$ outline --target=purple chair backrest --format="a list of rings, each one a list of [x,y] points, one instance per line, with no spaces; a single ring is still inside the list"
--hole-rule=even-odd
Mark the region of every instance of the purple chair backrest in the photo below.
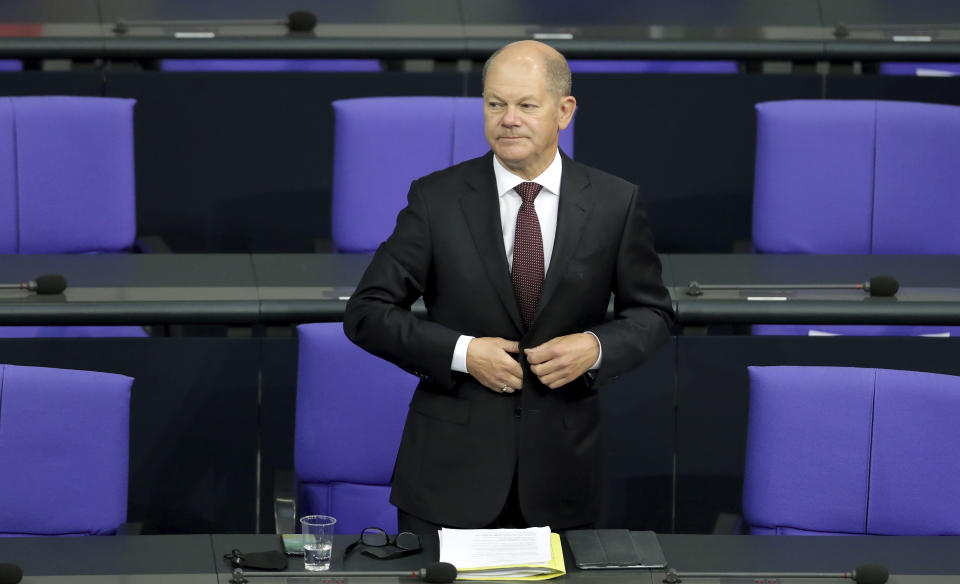
[[[126,520],[128,475],[129,413],[130,393],[133,379],[115,374],[8,365],[0,365],[0,469],[4,470],[0,484],[0,536],[69,535],[91,535],[112,533]]]
[[[572,73],[669,73],[698,74],[734,74],[740,70],[736,61],[713,61],[663,60],[605,60],[583,59],[569,59],[568,63]]]
[[[960,438],[960,377],[920,372],[856,368],[783,366],[779,367],[750,367],[750,406],[743,497],[744,516],[754,534],[960,535],[960,459],[955,455]]]
[[[450,97],[375,97],[333,101],[335,129],[332,206],[332,237],[335,249],[342,252],[373,252],[392,233],[398,212],[406,205],[406,196],[412,180],[486,153],[489,149],[484,134],[482,98]],[[573,123],[559,135],[560,148],[569,156],[573,156]]]
[[[160,63],[160,70],[171,72],[380,72],[383,64],[377,59],[162,59]]]
[[[133,135],[133,110],[135,99],[79,97],[0,97],[0,253],[62,253],[123,251],[133,244],[136,233]]]
[[[758,124],[753,219],[753,241],[756,251],[773,253],[924,254],[960,254],[960,231],[955,227],[960,208],[956,185],[960,182],[960,107],[906,102],[810,100],[757,103]]]
[[[376,526],[393,533],[397,529],[396,510],[389,502],[391,477],[409,403],[418,379],[390,363],[365,352],[346,338],[341,323],[318,323],[298,326],[299,352],[294,455],[296,477],[300,481],[297,515],[326,514],[337,518],[336,533],[357,534],[365,527]]]
[[[960,75],[960,63],[942,62],[927,63],[917,62],[883,62],[879,64],[878,72],[883,75],[896,75],[936,77],[947,77]]]

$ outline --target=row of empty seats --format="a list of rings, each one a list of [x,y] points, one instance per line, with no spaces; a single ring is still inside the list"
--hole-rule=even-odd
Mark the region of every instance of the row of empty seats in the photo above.
[[[954,504],[960,494],[960,460],[953,456],[952,445],[960,445],[960,428],[953,422],[960,412],[960,377],[919,372],[856,368],[854,367],[749,367],[750,399],[743,505],[747,531],[756,534],[921,535],[960,535],[960,511]],[[338,529],[348,534],[373,524],[396,529],[396,510],[388,502],[390,478],[408,403],[418,379],[356,347],[346,339],[339,323],[300,325],[300,359],[298,382],[295,464],[299,496],[297,514],[323,513],[338,516]]]
[[[749,533],[789,535],[960,535],[960,512],[955,503],[960,493],[960,464],[951,447],[960,444],[960,377],[919,372],[859,368],[778,366],[749,368],[750,402],[743,500],[744,517]],[[12,469],[0,483],[0,536],[102,535],[116,533],[126,522],[130,378],[114,374],[0,365],[0,468]],[[418,379],[360,349],[347,340],[339,323],[301,325],[295,433],[296,496],[294,509],[277,514],[280,518],[324,513],[337,517],[339,533],[357,533],[372,524],[396,531],[396,510],[389,502],[389,484],[408,403]]]
[[[960,176],[953,161],[960,148],[960,107],[881,101],[800,100],[757,104],[758,120],[752,243],[758,253],[845,253],[960,254],[960,236],[952,226],[960,206],[953,188]],[[132,100],[115,98],[27,97],[0,99],[0,182],[0,253],[114,253],[132,250],[136,238]],[[411,180],[486,152],[480,98],[394,97],[334,101],[335,135],[332,215],[332,238],[336,251],[371,253],[390,233]],[[880,334],[952,334],[954,330],[942,327],[880,329]],[[574,155],[573,125],[560,135],[561,149]],[[757,327],[758,334],[795,334],[802,329]],[[843,327],[822,332],[863,333],[864,329]],[[111,329],[112,334],[141,336],[143,331]],[[17,328],[6,335],[32,335],[28,329]],[[62,335],[89,336],[78,330],[64,329]],[[371,159],[380,161],[375,173],[368,166]]]
[[[959,533],[957,516],[946,511],[937,496],[955,500],[956,463],[921,454],[959,439],[952,425],[960,389],[955,378],[898,372],[766,368],[751,370],[752,398],[744,510],[756,533]],[[960,108],[921,104],[823,101],[759,104],[755,223],[768,213],[775,228],[755,225],[757,251],[787,253],[957,253],[958,236],[948,228],[956,210],[954,157],[960,141],[956,129]],[[0,500],[26,502],[0,511],[0,533],[57,535],[112,532],[125,519],[129,378],[6,366],[0,368],[0,468],[31,468],[0,486]],[[133,222],[111,233],[105,221],[116,214],[129,221],[134,210],[131,100],[88,98],[12,98],[0,101],[0,164],[7,166],[0,207],[11,213],[3,230],[5,253],[74,252],[122,253],[133,247]],[[350,345],[336,323],[302,326],[297,418],[331,420],[329,424],[297,424],[295,455],[300,513],[329,512],[341,518],[341,530],[355,532],[370,524],[395,529],[395,513],[387,501],[388,485],[406,405],[416,379]],[[333,214],[335,242],[339,251],[370,251],[389,234],[411,179],[485,152],[479,98],[370,98],[333,103],[337,116]],[[82,469],[58,475],[57,438],[38,434],[36,420],[68,412],[71,437],[88,432],[82,424],[100,425],[110,436],[95,435],[94,445],[69,444],[65,454],[85,465],[120,464],[94,481],[63,481]],[[120,174],[107,180],[123,194],[116,210],[90,202],[58,219],[56,196],[89,197],[106,190],[99,181],[120,166]],[[50,502],[76,501],[85,485],[104,495],[104,503],[75,505],[81,510],[93,509],[98,520],[85,524],[80,510],[54,514]],[[80,236],[66,234],[54,248],[46,235],[87,223],[82,211],[108,240],[83,250]],[[839,466],[850,471],[847,483],[856,487],[826,508],[808,493],[825,483],[832,497],[838,486],[828,480]],[[800,414],[821,415],[825,402],[836,424],[855,418],[846,430],[827,432]],[[924,481],[891,480],[891,469],[907,469],[920,477],[938,470],[948,478],[931,487]],[[114,142],[110,163],[85,160],[104,149],[92,139]],[[120,112],[113,123],[84,118],[81,112]],[[807,521],[802,503],[811,501],[827,522]],[[783,468],[782,460],[827,463],[825,468]],[[88,398],[101,385],[111,388],[109,405]],[[375,224],[357,223],[373,207],[384,210]],[[69,189],[55,182],[60,169],[90,176],[68,176]],[[805,473],[799,496],[789,475],[779,471]],[[386,198],[372,204],[351,192],[375,193]],[[400,122],[395,138],[384,138],[386,122]],[[572,129],[561,137],[562,148],[573,154]],[[920,500],[922,512],[896,513]],[[775,447],[782,442],[801,451],[790,455]],[[388,160],[371,173],[369,160]],[[369,429],[359,438],[350,428]],[[371,374],[367,379],[354,379],[359,371]],[[42,514],[35,520],[24,509]],[[836,451],[840,459],[821,456]]]

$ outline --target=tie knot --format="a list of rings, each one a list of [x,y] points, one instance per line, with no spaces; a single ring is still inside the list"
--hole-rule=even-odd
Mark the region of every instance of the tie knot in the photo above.
[[[539,193],[542,187],[543,186],[535,182],[522,182],[515,187],[515,191],[520,195],[524,203],[531,204],[535,198]]]

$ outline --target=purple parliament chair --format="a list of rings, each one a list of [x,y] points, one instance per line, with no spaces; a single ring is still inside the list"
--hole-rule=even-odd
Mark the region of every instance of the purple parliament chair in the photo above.
[[[790,100],[757,104],[757,136],[753,214],[753,246],[759,253],[852,254],[960,254],[960,231],[954,227],[960,212],[960,197],[956,197],[956,185],[960,183],[960,107],[906,102],[843,100]],[[814,326],[814,330],[829,334],[941,335],[956,334],[960,328],[935,326],[862,328],[854,326]],[[754,327],[755,334],[807,334],[811,326],[767,325]]]
[[[692,74],[734,74],[740,72],[736,61],[697,61],[675,60],[612,60],[570,59],[568,63],[572,73],[669,73]]]
[[[960,377],[920,372],[862,368],[777,366],[773,367],[749,367],[750,402],[743,495],[744,517],[752,534],[801,535],[960,535],[960,459],[953,448],[960,444]]]
[[[133,379],[115,374],[0,364],[0,470],[0,536],[96,535],[113,533],[126,521],[128,476],[129,404]]]
[[[170,72],[378,72],[382,71],[382,63],[377,59],[165,59],[160,61],[160,70]]]
[[[879,64],[878,73],[882,75],[905,76],[940,77],[948,77],[960,75],[960,63],[950,62],[923,63],[921,62],[884,62]]]
[[[0,254],[104,253],[129,251],[133,246],[136,234],[133,134],[133,110],[135,99],[87,97],[0,97]],[[145,336],[143,329],[139,327],[0,327],[0,337],[118,336]]]
[[[450,97],[374,97],[338,100],[333,102],[335,125],[332,206],[332,240],[337,252],[371,253],[392,233],[398,212],[406,205],[406,196],[412,180],[486,153],[489,149],[484,134],[482,98]],[[573,156],[573,122],[559,135],[560,148],[569,156]]]
[[[337,519],[336,532],[349,534],[360,533],[364,527],[376,526],[395,534],[397,527],[396,508],[389,503],[390,483],[407,409],[418,379],[390,363],[371,355],[348,340],[340,323],[319,323],[298,326],[299,348],[294,455],[297,486],[296,516],[316,514],[332,515]]]

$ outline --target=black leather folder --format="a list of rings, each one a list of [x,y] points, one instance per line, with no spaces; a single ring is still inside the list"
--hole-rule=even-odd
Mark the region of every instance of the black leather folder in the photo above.
[[[565,534],[577,567],[583,569],[664,568],[667,563],[656,535],[653,531],[631,531],[623,529],[601,529],[599,530],[570,530]]]

